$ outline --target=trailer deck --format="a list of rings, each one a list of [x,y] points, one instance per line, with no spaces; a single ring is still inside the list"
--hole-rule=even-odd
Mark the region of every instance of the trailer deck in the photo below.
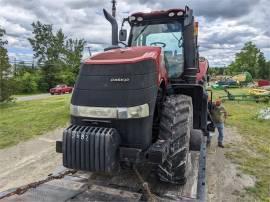
[[[36,182],[26,186],[10,190],[0,193],[0,199],[10,202],[21,201],[31,201],[35,202],[52,201],[107,201],[174,201],[205,201],[205,153],[206,151],[205,144],[203,144],[200,152],[190,152],[189,175],[186,184],[182,186],[178,185],[172,185],[158,181],[153,171],[153,167],[146,165],[137,166],[138,171],[145,182],[141,182],[141,181],[132,169],[121,171],[112,175],[107,175],[98,173],[82,172],[74,172],[63,167],[57,169],[47,180]],[[143,183],[147,182],[151,192],[151,198],[148,198],[143,187]]]

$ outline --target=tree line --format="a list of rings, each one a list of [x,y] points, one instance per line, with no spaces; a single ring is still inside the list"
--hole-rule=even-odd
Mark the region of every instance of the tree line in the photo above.
[[[227,68],[213,68],[209,69],[209,73],[212,75],[218,75],[222,74],[231,75],[235,75],[246,71],[250,73],[254,79],[269,79],[270,81],[270,61],[267,61],[262,51],[258,48],[257,48],[255,44],[251,42],[247,42],[238,54],[236,52],[235,59]]]
[[[86,43],[85,39],[76,39],[68,38],[63,32],[61,28],[54,33],[52,24],[43,24],[38,21],[33,23],[32,22],[33,32],[33,38],[27,38],[32,47],[34,54],[34,58],[38,61],[37,68],[33,69],[28,67],[22,63],[18,64],[16,72],[13,72],[9,61],[7,49],[5,47],[8,43],[8,41],[4,40],[5,30],[0,28],[0,102],[9,100],[11,95],[13,94],[41,92],[48,92],[49,88],[53,87],[58,84],[63,83],[69,85],[73,85],[79,70],[83,50]],[[247,71],[251,74],[253,78],[264,79],[270,79],[270,61],[267,61],[262,51],[257,48],[255,44],[247,41],[241,51],[235,55],[235,60],[226,68],[210,68],[209,73],[213,75],[221,74],[234,75],[242,72]]]
[[[17,64],[16,72],[12,71],[12,67],[9,61],[7,49],[4,47],[9,43],[5,40],[3,40],[5,33],[5,29],[0,29],[0,102],[9,100],[11,95],[16,93],[19,94],[41,92],[48,92],[48,90],[58,84],[74,85],[77,74],[78,74],[83,52],[84,47],[87,42],[83,39],[75,39],[69,38],[63,33],[62,28],[54,32],[52,24],[43,24],[39,21],[32,23],[33,32],[33,37],[27,39],[32,47],[34,53],[34,57],[37,61],[37,68],[33,69],[22,63]]]

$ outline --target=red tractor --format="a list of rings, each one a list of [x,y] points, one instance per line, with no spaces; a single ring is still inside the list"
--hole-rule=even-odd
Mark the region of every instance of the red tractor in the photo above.
[[[184,184],[187,176],[188,155],[190,150],[199,150],[204,136],[209,135],[208,106],[208,95],[203,86],[207,79],[208,61],[203,58],[199,58],[197,42],[197,34],[198,28],[195,22],[192,10],[187,7],[183,9],[173,9],[165,11],[158,11],[147,13],[135,13],[124,19],[122,25],[128,23],[131,27],[127,45],[125,43],[128,31],[121,29],[118,36],[118,28],[116,20],[105,9],[103,13],[112,26],[112,46],[85,61],[82,65],[74,89],[71,102],[71,124],[64,132],[62,141],[56,143],[57,151],[63,153],[63,165],[68,168],[94,172],[111,172],[120,166],[143,164],[148,163],[154,165],[158,178],[162,181],[177,184]],[[126,47],[119,47],[120,42]]]

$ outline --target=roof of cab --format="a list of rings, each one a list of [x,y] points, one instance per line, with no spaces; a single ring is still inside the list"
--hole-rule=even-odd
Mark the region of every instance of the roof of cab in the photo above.
[[[158,11],[146,12],[137,12],[132,14],[131,16],[140,16],[149,17],[153,16],[166,15],[171,12],[176,12],[176,13],[180,11],[185,12],[185,9],[182,9],[178,8],[180,9],[176,9],[162,10]]]

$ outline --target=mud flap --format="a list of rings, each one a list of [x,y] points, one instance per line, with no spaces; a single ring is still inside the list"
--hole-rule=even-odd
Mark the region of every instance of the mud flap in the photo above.
[[[190,150],[195,151],[200,151],[201,146],[203,139],[203,134],[201,130],[192,129],[191,131],[190,144]]]
[[[118,160],[119,153],[117,153],[120,142],[120,137],[117,131],[113,128],[107,128],[84,126],[79,126],[71,125],[64,131],[63,136],[62,150],[63,152],[63,165],[68,168],[95,172],[111,172],[116,167]]]

